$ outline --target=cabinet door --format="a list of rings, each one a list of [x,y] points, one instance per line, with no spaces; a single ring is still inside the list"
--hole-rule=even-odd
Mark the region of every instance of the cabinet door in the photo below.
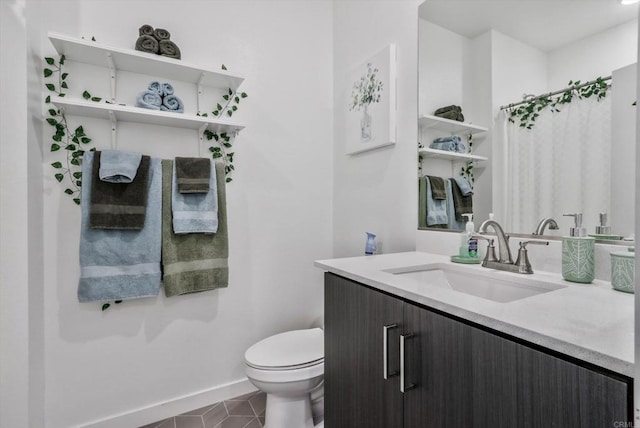
[[[398,348],[399,333],[402,321],[402,301],[333,274],[326,273],[325,281],[325,428],[398,428],[402,426],[402,396],[399,392],[399,380],[397,373],[399,369]],[[388,380],[383,379],[384,356],[383,351],[383,326],[397,324],[396,328],[389,329]]]
[[[468,326],[472,333],[472,373],[473,391],[472,395],[473,421],[472,427],[483,428],[487,427],[496,428],[510,428],[523,426],[518,422],[517,405],[517,344],[511,341],[474,327]]]
[[[404,333],[413,334],[405,340],[405,356],[406,362],[405,383],[416,385],[404,393],[404,428],[452,428],[472,426],[472,367],[470,355],[471,349],[471,328],[459,322],[411,304],[405,304],[405,319],[406,325]]]
[[[625,382],[615,379],[558,358],[518,344],[517,356],[518,360],[518,403],[519,427],[528,428],[569,427],[592,428],[623,426],[624,421],[630,423],[627,401],[630,386]]]

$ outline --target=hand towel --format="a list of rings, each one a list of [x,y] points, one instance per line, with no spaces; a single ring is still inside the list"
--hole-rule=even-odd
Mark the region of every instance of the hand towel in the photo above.
[[[453,194],[454,179],[449,178],[446,182],[447,194],[447,208],[448,228],[452,230],[465,230],[466,224],[464,221],[459,221],[456,219],[454,203]]]
[[[205,291],[228,286],[228,244],[224,164],[214,162],[215,171],[212,175],[216,184],[217,192],[210,192],[216,194],[219,218],[219,226],[216,234],[191,234],[177,235],[173,233],[171,200],[173,194],[172,185],[174,170],[172,160],[162,160],[163,204],[162,208],[163,222],[162,228],[163,284],[166,297],[196,292]]]
[[[122,300],[134,298],[156,296],[159,291],[161,276],[160,264],[161,250],[161,204],[162,194],[161,165],[159,159],[150,159],[148,187],[148,203],[143,230],[114,230],[92,229],[89,225],[90,202],[93,189],[92,180],[86,179],[82,185],[81,230],[79,253],[80,263],[80,277],[78,287],[78,298],[80,302],[97,301]],[[94,153],[87,151],[83,156],[83,176],[90,177],[93,171]]]
[[[462,195],[465,196],[473,195],[473,190],[470,184],[467,179],[461,176],[459,176],[454,178]]]
[[[153,82],[150,82],[147,89],[157,94],[158,94],[161,98],[163,94],[162,85],[160,82],[156,81],[151,81]]]
[[[89,226],[94,229],[142,229],[144,225],[148,200],[148,189],[150,158],[146,156],[142,156],[135,178],[131,183],[111,183],[100,180],[101,152],[95,152],[93,159],[93,168],[90,174],[86,176],[84,182],[90,181],[92,186],[91,199],[84,200],[89,202]]]
[[[426,177],[418,177],[419,191],[419,196],[418,219],[418,227],[421,228],[427,227],[427,188]]]
[[[455,179],[449,179],[452,180],[452,189],[455,217],[457,221],[465,222],[465,219],[462,214],[473,213],[473,204],[472,195],[464,196],[461,191]]]
[[[207,158],[193,158],[175,157],[175,165],[177,180],[177,184],[179,193],[187,194],[192,193],[208,193],[210,188],[211,164],[211,160]]]
[[[173,230],[175,234],[208,233],[215,233],[218,228],[217,181],[216,180],[214,162],[209,162],[210,174],[209,185],[210,189],[208,193],[190,194],[183,194],[178,192],[177,176],[174,162],[174,167],[172,185],[172,195],[171,202],[173,223]]]
[[[139,107],[155,110],[161,110],[162,100],[161,96],[157,93],[151,90],[146,90],[137,95],[136,100],[136,106]]]
[[[142,157],[142,153],[138,153],[110,150],[106,150],[101,152],[100,158],[99,175],[100,180],[111,183],[131,183],[135,177]]]
[[[164,96],[174,95],[174,90],[173,86],[169,83],[162,83],[160,86],[160,92],[161,96],[166,97]]]
[[[163,96],[162,103],[159,110],[172,112],[177,113],[184,113],[184,106],[182,102],[179,98],[174,95]]]
[[[159,53],[160,55],[176,59],[181,59],[181,52],[177,45],[173,41],[167,40],[159,40]]]
[[[165,40],[169,40],[170,38],[170,32],[164,29],[156,28],[153,33],[153,35],[158,41]]]
[[[430,189],[434,200],[442,200],[446,199],[446,192],[444,179],[440,177],[432,176],[428,176],[430,184]]]
[[[145,24],[139,28],[139,36],[147,35],[148,36],[153,36],[154,30],[154,29],[152,26],[148,25]]]
[[[433,198],[431,185],[429,176],[425,176],[426,182],[426,195],[427,217],[427,226],[442,225],[448,225],[448,221],[446,209],[446,199],[437,200]]]
[[[140,35],[136,41],[135,45],[135,49],[144,52],[157,54],[159,51],[159,44],[157,40],[153,36],[147,35]]]

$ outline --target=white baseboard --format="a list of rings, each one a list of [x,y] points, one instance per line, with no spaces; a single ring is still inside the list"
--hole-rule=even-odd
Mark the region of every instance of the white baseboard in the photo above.
[[[78,427],[85,428],[135,428],[155,422],[218,402],[252,392],[258,390],[246,378],[240,380],[217,386],[210,389],[179,397],[171,400],[132,410],[81,425]]]

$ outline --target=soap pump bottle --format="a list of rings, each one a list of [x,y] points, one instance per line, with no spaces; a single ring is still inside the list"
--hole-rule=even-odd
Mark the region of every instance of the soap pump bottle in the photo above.
[[[574,213],[572,214],[563,214],[563,216],[569,216],[574,217],[574,226],[570,228],[569,236],[562,237],[562,275],[565,280],[580,283],[591,283],[595,276],[595,238],[587,236],[586,229],[582,225],[582,213]]]
[[[600,225],[596,226],[595,233],[598,235],[610,235],[611,233],[611,227],[607,225],[607,213],[603,212],[599,214],[599,219]]]
[[[466,258],[478,258],[478,243],[477,239],[472,236],[475,232],[475,227],[473,221],[473,214],[469,213],[470,214],[463,214],[467,219],[465,230],[461,235],[461,239],[459,249],[459,257]]]
[[[372,233],[368,232],[366,232],[367,238],[365,248],[365,255],[374,255],[376,250],[376,240],[375,242],[376,235]]]

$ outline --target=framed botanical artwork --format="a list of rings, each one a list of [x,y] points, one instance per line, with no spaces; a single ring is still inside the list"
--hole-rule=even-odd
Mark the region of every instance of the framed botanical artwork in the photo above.
[[[394,144],[396,140],[396,50],[395,44],[391,44],[356,67],[348,74],[346,94],[347,103],[344,107],[346,116],[345,130],[346,134],[346,154],[354,154]]]

